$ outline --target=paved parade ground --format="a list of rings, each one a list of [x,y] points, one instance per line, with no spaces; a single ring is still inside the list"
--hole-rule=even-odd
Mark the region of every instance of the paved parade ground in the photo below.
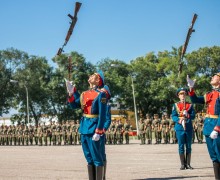
[[[107,172],[107,179],[118,180],[154,180],[158,179],[162,180],[169,179],[184,179],[188,180],[195,179],[203,179],[207,180],[214,179],[214,174],[212,164],[207,151],[205,143],[201,144],[196,143],[192,145],[193,152],[192,153],[192,162],[191,164],[194,170],[179,170],[180,166],[180,162],[178,154],[178,144],[140,145],[138,140],[131,140],[129,145],[107,145],[106,147],[108,163]],[[65,180],[70,179],[75,180],[88,179],[87,170],[87,165],[80,145],[74,146],[0,146],[0,180],[30,180],[34,179]]]

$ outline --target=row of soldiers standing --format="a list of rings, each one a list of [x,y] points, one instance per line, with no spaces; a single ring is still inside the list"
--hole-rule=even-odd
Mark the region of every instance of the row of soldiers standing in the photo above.
[[[138,126],[139,130],[139,135],[141,142],[140,144],[148,144],[152,144],[152,136],[154,135],[155,140],[155,144],[161,144],[163,140],[164,145],[165,144],[171,144],[169,143],[176,144],[177,142],[176,133],[174,129],[175,123],[167,114],[163,114],[161,118],[162,119],[160,119],[158,114],[154,114],[153,118],[148,114],[146,114],[146,118],[140,118]],[[204,119],[199,113],[198,115],[194,121],[193,126],[193,132],[192,142],[195,142],[195,136],[200,144],[203,142],[203,134],[202,132]]]
[[[125,140],[125,144],[129,144],[129,135],[131,131],[132,133],[132,125],[131,125],[129,120],[125,120],[125,121],[124,125],[121,120],[117,120],[117,121],[113,119],[109,128],[105,133],[106,135],[106,144],[111,144],[115,145],[116,144],[123,144],[124,139]]]
[[[45,123],[34,126],[30,125],[29,126],[22,124],[16,126],[14,125],[6,126],[8,125],[1,125],[0,128],[0,145],[40,145],[38,146],[46,145],[44,146],[51,145],[72,145],[81,144],[80,137],[80,133],[78,132],[80,125],[79,120],[78,119],[75,123],[74,119],[73,121],[59,122],[51,121],[49,125],[46,125]]]

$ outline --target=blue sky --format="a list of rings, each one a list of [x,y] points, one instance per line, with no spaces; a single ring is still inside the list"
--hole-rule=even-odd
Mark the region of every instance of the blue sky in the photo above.
[[[159,51],[171,50],[172,46],[177,47],[183,45],[189,27],[194,13],[199,15],[194,27],[196,31],[191,37],[187,52],[190,52],[204,46],[210,47],[215,45],[220,46],[220,1],[218,0],[120,0],[82,0],[82,5],[78,15],[78,20],[73,33],[67,45],[64,49],[66,53],[76,51],[83,55],[86,59],[94,64],[105,58],[118,59],[127,62],[138,57],[143,56],[152,51],[156,53]],[[57,51],[62,45],[69,27],[69,18],[67,14],[73,14],[76,1],[72,0],[1,0],[0,11],[0,20],[1,24],[0,33],[0,50],[12,47],[26,52],[30,55],[45,56],[49,61],[56,55]]]

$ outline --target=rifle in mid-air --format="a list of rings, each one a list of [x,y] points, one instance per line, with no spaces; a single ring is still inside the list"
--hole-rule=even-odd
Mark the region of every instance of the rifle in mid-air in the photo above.
[[[188,30],[188,31],[184,45],[183,45],[180,57],[179,64],[179,72],[178,76],[181,74],[182,70],[183,62],[183,58],[185,54],[190,38],[192,33],[196,31],[193,29],[193,27],[198,15],[196,14],[194,14],[193,17],[192,22]]]
[[[78,2],[76,2],[75,7],[74,16],[73,16],[69,14],[68,15],[71,19],[70,26],[66,36],[65,41],[62,47],[60,48],[59,49],[57,53],[57,55],[61,55],[63,51],[64,46],[66,46],[69,40],[71,35],[72,35],[73,30],[77,21],[77,15],[80,9],[82,3]]]

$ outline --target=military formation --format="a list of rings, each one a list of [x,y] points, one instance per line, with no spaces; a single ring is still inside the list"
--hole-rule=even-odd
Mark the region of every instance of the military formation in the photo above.
[[[175,123],[169,115],[165,113],[166,114],[162,114],[161,119],[158,114],[154,114],[151,118],[150,114],[146,114],[146,116],[139,119],[138,127],[139,133],[140,143],[141,145],[146,144],[177,144],[177,141],[176,132],[174,128],[175,127]],[[198,113],[193,123],[193,131],[192,144],[196,141],[200,144],[204,143],[203,142],[203,133],[204,117],[205,116],[200,113]]]
[[[29,126],[23,124],[17,125],[11,125],[9,126],[1,124],[0,129],[0,145],[37,145],[41,146],[54,145],[74,145],[81,144],[80,137],[79,129],[80,125],[79,120],[75,121],[67,121],[63,123],[56,122],[52,121],[49,125],[45,125],[45,123],[40,124],[36,126],[29,125]],[[148,114],[146,114],[146,118],[140,118],[138,126],[139,126],[139,136],[141,144],[176,144],[177,142],[176,133],[174,129],[175,124],[172,120],[167,114],[163,114],[160,119],[158,114],[156,114],[152,117]],[[129,140],[132,132],[133,132],[132,127],[129,120],[125,120],[123,124],[121,119],[117,120],[113,119],[109,128],[105,133],[106,135],[106,145],[112,145],[129,144]],[[200,113],[198,113],[193,123],[193,133],[192,144],[196,141],[200,144],[204,143],[203,142],[203,132],[204,116]]]
[[[0,145],[27,145],[37,145],[41,146],[54,145],[54,146],[59,145],[74,145],[81,144],[80,137],[80,133],[78,132],[80,125],[79,120],[75,121],[68,121],[61,123],[53,121],[51,121],[49,125],[44,124],[46,123],[39,124],[35,126],[30,125],[28,126],[23,124],[17,125],[11,125],[9,126],[5,125],[1,125],[0,128]]]
[[[124,125],[120,119],[116,121],[117,120],[113,119],[109,128],[106,132],[106,144],[110,145],[113,144],[113,145],[120,144],[129,144],[129,137],[131,131],[132,133],[132,126],[129,121],[130,120],[125,120]]]

